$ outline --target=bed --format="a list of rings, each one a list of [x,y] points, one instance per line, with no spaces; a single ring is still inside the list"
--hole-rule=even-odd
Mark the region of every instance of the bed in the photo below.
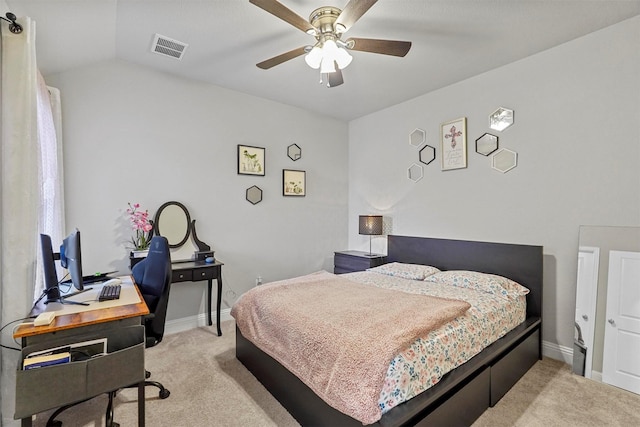
[[[541,356],[542,258],[542,247],[536,246],[412,237],[389,235],[388,240],[388,255],[385,261],[404,263],[430,265],[442,270],[469,270],[504,276],[521,284],[531,291],[526,295],[526,314],[523,322],[468,361],[447,374],[434,386],[388,411],[373,425],[388,426],[413,425],[469,425],[489,407],[494,405]],[[328,405],[295,375],[249,340],[237,328],[236,333],[236,356],[289,412],[303,425],[322,425],[361,426],[362,422],[348,416]]]

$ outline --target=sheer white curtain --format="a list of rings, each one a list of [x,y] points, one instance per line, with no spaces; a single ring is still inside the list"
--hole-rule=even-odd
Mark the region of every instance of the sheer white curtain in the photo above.
[[[35,22],[28,18],[21,18],[17,21],[25,28],[21,34],[11,34],[5,21],[0,21],[0,76],[0,136],[1,140],[0,163],[1,182],[0,187],[0,234],[2,241],[0,248],[0,325],[5,325],[26,315],[34,302],[34,293],[39,294],[40,287],[36,285],[39,260],[38,234],[45,231],[58,241],[62,238],[63,210],[61,147],[57,138],[60,134],[59,92],[54,89],[48,90],[37,68],[35,48]],[[0,419],[3,426],[20,425],[13,418],[15,398],[15,371],[19,358],[19,352],[3,348],[0,369]],[[11,346],[11,327],[7,327],[2,336],[2,344]]]
[[[64,230],[64,187],[62,163],[61,113],[60,92],[57,88],[47,86],[42,76],[38,73],[37,111],[38,139],[39,156],[40,166],[38,170],[38,175],[40,186],[38,228],[39,232],[50,235],[55,248],[56,243],[62,241]],[[41,256],[37,256],[34,299],[40,296],[44,286],[44,279]],[[62,278],[61,271],[58,271],[58,277]]]

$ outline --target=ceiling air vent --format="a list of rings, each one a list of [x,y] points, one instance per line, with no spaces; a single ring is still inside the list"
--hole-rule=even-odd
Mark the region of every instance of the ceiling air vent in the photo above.
[[[155,33],[155,35],[152,46],[151,51],[158,54],[171,57],[176,59],[181,60],[188,46],[188,44],[178,41]]]

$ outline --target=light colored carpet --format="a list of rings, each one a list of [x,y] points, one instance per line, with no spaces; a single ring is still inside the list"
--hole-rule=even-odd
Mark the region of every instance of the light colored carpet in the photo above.
[[[146,366],[152,373],[152,378],[161,382],[172,392],[168,399],[160,401],[155,388],[147,387],[146,412],[146,426],[269,426],[298,427],[297,423],[244,367],[235,358],[235,325],[232,320],[222,323],[223,337],[217,337],[214,327],[205,327],[167,336],[158,346],[146,350]],[[625,426],[640,425],[640,396],[573,375],[567,365],[552,359],[545,359],[536,364],[496,406],[488,410],[474,423],[472,427],[530,426],[534,427],[569,426]],[[66,427],[103,426],[106,398],[101,396],[66,411],[57,418]],[[119,392],[116,399],[115,420],[123,427],[137,426],[137,391],[133,389]],[[50,413],[38,415],[33,426],[43,427]]]

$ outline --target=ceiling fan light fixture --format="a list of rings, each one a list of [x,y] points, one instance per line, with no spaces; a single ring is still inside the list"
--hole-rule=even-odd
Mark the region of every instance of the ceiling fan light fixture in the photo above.
[[[320,68],[322,74],[331,73],[336,71],[336,65],[339,69],[343,69],[351,63],[353,57],[342,47],[338,46],[334,40],[328,39],[323,42],[321,48],[317,45],[313,47],[305,57],[305,61],[311,68],[316,69]]]
[[[343,48],[338,46],[335,40],[329,39],[324,42],[323,47],[323,61],[329,61],[337,63],[338,68],[343,69],[347,67],[352,61],[352,56]]]

